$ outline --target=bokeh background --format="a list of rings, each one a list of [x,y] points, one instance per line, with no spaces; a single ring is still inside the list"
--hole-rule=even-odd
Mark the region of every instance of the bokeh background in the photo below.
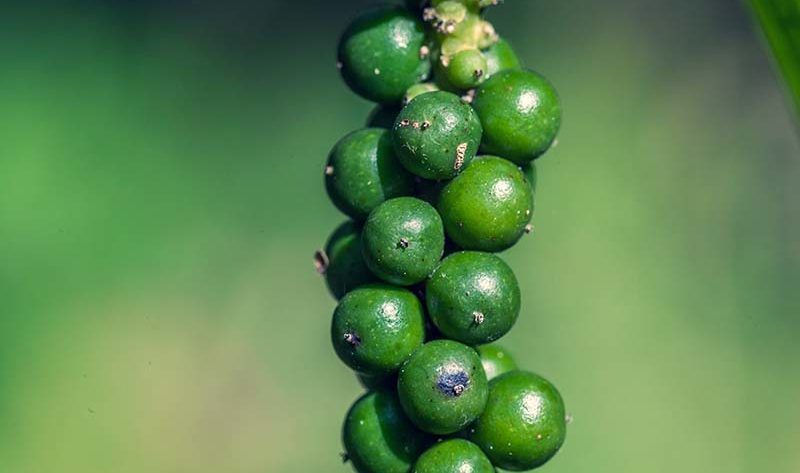
[[[341,419],[361,388],[329,347],[329,320],[334,304],[311,263],[311,254],[343,218],[326,200],[321,174],[327,151],[340,136],[361,126],[371,106],[347,90],[333,67],[338,32],[371,1],[141,1],[3,2],[0,8],[0,471],[7,473],[348,472],[339,460]],[[563,450],[542,472],[800,472],[800,148],[791,109],[747,9],[729,0],[510,1],[489,14],[500,32],[514,44],[527,65],[550,77],[561,93],[565,114],[558,147],[541,160],[534,234],[505,255],[523,286],[523,314],[504,342],[524,366],[556,382],[574,419]]]

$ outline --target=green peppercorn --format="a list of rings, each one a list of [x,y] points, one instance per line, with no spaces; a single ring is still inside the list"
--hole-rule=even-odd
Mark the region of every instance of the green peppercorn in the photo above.
[[[415,425],[425,431],[441,435],[454,433],[462,429],[479,416],[484,409],[487,397],[487,380],[477,352],[468,346],[449,340],[436,340],[427,343],[417,350],[402,367],[398,376],[398,392],[403,409]]]
[[[319,272],[324,275],[328,287],[331,293],[338,299],[342,297],[349,291],[367,283],[375,281],[376,277],[370,272],[363,260],[361,245],[361,231],[359,226],[353,222],[347,221],[340,225],[331,235],[326,243],[324,251],[315,254],[315,263]]]
[[[373,209],[386,200],[397,196],[410,195],[413,191],[413,178],[400,164],[395,157],[389,132],[385,129],[367,128],[349,134],[340,140],[331,151],[325,171],[326,189],[331,199],[339,210],[357,220],[364,220]]]
[[[518,366],[509,352],[503,348],[496,344],[489,344],[476,347],[481,359],[482,365],[489,381],[505,373],[512,371],[517,370]]]
[[[417,97],[402,109],[395,122],[392,133],[395,152],[401,164],[414,174],[427,179],[448,179],[454,177],[466,167],[475,155],[481,140],[481,125],[473,109],[456,95],[445,91],[437,91],[423,94]]]
[[[422,306],[418,299],[408,290],[384,284],[370,284],[351,291],[342,298],[334,312],[331,333],[334,349],[341,360],[354,370],[370,375],[385,376],[394,372],[423,344],[425,336],[425,320]]]
[[[485,410],[468,430],[468,438],[480,446],[495,465],[506,470],[521,471],[532,469],[542,465],[555,455],[564,442],[566,431],[565,408],[560,394],[552,384],[540,376],[525,371],[511,371],[490,381],[489,398]]]
[[[473,345],[487,343],[498,339],[507,333],[516,322],[520,309],[520,292],[518,282],[511,268],[499,257],[489,253],[470,251],[465,251],[452,254],[443,260],[426,284],[426,302],[429,316],[440,332],[450,339]]]
[[[461,248],[494,252],[504,250],[515,244],[525,232],[531,218],[533,207],[532,191],[523,174],[517,166],[510,162],[494,156],[483,156],[475,159],[463,173],[448,183],[441,193],[437,207],[442,217],[448,236]]]
[[[366,394],[356,401],[350,409],[345,419],[342,431],[342,438],[345,450],[345,459],[350,461],[357,473],[408,473],[415,461],[430,443],[429,437],[415,427],[404,414],[394,392],[386,389]]]
[[[444,233],[441,218],[431,205],[419,199],[408,197],[402,197],[386,201],[375,209],[368,217],[362,235],[362,250],[367,267],[380,278],[393,284],[408,286],[426,279],[437,265],[443,253],[444,245]]]
[[[494,467],[478,446],[466,440],[460,439],[452,439],[438,443],[423,453],[414,465],[413,473],[495,473]]]
[[[376,10],[361,16],[350,25],[341,38],[338,49],[338,58],[343,78],[352,90],[366,99],[381,103],[398,103],[410,86],[425,79],[430,71],[430,63],[425,52],[425,36],[423,24],[405,9],[390,7]]]
[[[534,72],[522,70],[506,70],[497,73],[483,83],[477,90],[472,104],[478,115],[484,128],[481,150],[486,153],[498,155],[523,165],[538,157],[550,148],[560,127],[561,119],[561,107],[555,90],[545,78]]]
[[[459,89],[463,90],[473,88],[480,84],[485,78],[487,67],[487,61],[483,54],[477,49],[465,49],[458,52],[449,60],[447,65],[443,70],[448,82]]]
[[[511,45],[505,39],[499,38],[496,42],[483,51],[484,57],[486,61],[486,71],[485,75],[487,79],[498,72],[508,69],[520,69],[521,63]]]

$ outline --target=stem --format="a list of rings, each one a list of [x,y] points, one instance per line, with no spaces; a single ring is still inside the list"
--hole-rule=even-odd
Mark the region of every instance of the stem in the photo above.
[[[800,0],[748,0],[748,1],[756,16],[773,53],[793,100],[796,113],[800,115]]]

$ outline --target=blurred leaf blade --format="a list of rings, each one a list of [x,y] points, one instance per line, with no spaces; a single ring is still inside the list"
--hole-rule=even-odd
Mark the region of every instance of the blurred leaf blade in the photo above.
[[[760,25],[770,46],[793,100],[796,112],[800,114],[800,0],[749,0],[751,6],[756,15]]]

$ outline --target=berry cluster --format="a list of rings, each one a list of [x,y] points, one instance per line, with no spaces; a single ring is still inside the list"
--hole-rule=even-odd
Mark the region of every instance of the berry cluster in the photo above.
[[[383,7],[357,18],[344,33],[338,47],[339,70],[348,86],[360,96],[378,103],[364,128],[346,135],[332,148],[325,170],[326,191],[337,208],[351,218],[336,229],[314,259],[337,303],[331,329],[333,346],[340,359],[352,369],[369,392],[356,401],[346,416],[343,429],[345,457],[359,473],[485,473],[500,468],[516,471],[529,470],[546,463],[562,446],[566,432],[565,408],[558,390],[542,376],[519,370],[508,352],[493,343],[513,327],[520,312],[520,289],[513,271],[496,253],[511,247],[531,228],[536,172],[532,161],[551,148],[560,125],[561,108],[555,90],[542,76],[522,68],[510,44],[500,38],[481,12],[498,0],[414,0],[401,7]]]

